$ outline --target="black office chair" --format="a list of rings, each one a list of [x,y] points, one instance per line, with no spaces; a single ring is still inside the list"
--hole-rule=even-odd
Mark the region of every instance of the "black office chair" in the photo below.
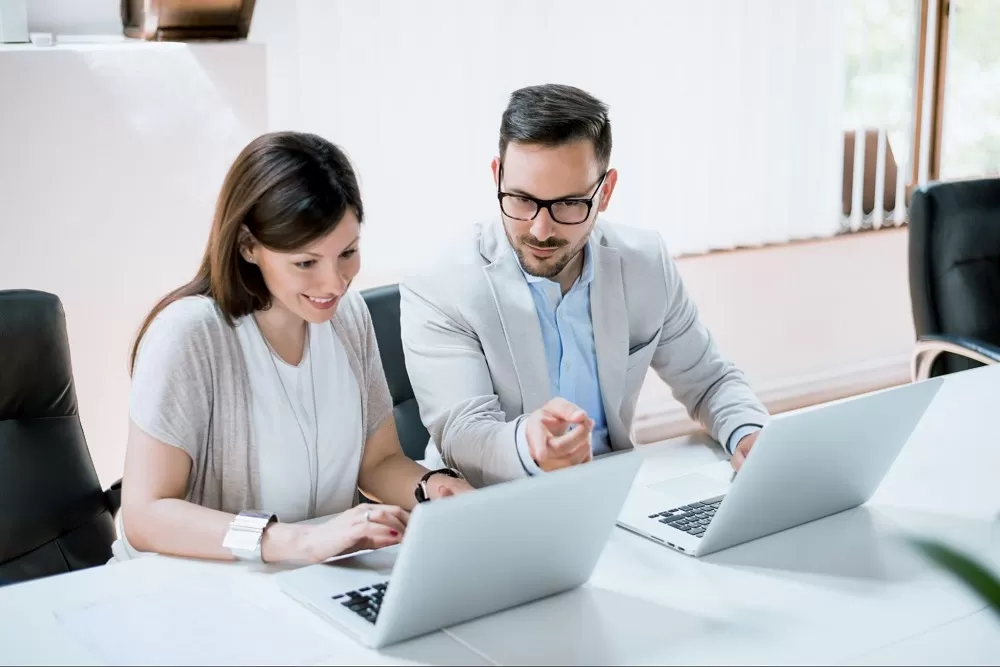
[[[400,331],[400,294],[397,284],[362,290],[362,295],[371,313],[380,355],[394,406],[395,423],[404,453],[413,460],[422,460],[430,437],[421,420],[418,407],[406,369]]]
[[[17,582],[104,564],[109,560],[115,534],[113,516],[120,504],[120,483],[107,492],[101,487],[82,431],[74,386],[64,312],[59,298],[51,294],[28,290],[0,291],[0,582]]]
[[[1000,179],[977,180],[935,183],[918,189],[912,196],[909,217],[909,269],[911,300],[917,339],[911,366],[912,380],[919,380],[1000,362]]]

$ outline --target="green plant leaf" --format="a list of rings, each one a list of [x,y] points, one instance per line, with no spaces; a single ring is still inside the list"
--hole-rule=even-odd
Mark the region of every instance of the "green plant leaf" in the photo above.
[[[922,538],[914,538],[909,541],[929,559],[956,576],[981,597],[998,613],[1000,613],[1000,579],[984,567],[967,556],[943,544],[933,540]]]

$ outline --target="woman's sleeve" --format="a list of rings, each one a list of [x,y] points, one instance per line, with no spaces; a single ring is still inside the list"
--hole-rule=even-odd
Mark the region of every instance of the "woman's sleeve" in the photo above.
[[[186,299],[172,304],[162,311],[148,328],[142,340],[133,372],[128,412],[133,423],[144,432],[160,441],[184,451],[196,462],[208,440],[211,423],[213,395],[212,365],[210,359],[212,326],[217,324],[218,316],[212,303],[204,299]]]
[[[357,299],[359,306],[360,339],[367,386],[367,422],[365,426],[365,436],[366,440],[372,436],[384,422],[393,415],[393,403],[389,390],[369,310],[360,295]]]

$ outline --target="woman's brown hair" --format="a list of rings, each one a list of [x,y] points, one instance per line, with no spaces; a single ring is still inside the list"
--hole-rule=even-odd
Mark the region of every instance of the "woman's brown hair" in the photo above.
[[[276,132],[259,136],[241,152],[228,171],[218,199],[208,242],[199,268],[193,280],[164,296],[145,318],[131,349],[129,371],[133,371],[141,341],[153,320],[170,304],[185,297],[200,295],[212,297],[231,325],[239,317],[270,307],[271,297],[258,267],[246,261],[241,253],[248,234],[257,242],[274,251],[291,252],[325,236],[336,227],[349,209],[353,210],[359,221],[363,221],[363,207],[357,178],[348,158],[340,148],[316,135],[292,132]]]

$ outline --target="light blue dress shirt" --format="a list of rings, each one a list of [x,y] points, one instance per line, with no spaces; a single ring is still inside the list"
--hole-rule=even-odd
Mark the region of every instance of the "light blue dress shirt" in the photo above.
[[[558,282],[528,274],[518,262],[532,295],[542,334],[551,396],[563,398],[582,408],[595,423],[592,435],[592,452],[597,456],[611,451],[604,408],[599,380],[591,310],[590,287],[594,277],[594,268],[592,242],[588,242],[584,250],[584,262],[580,276],[564,296]],[[531,476],[543,471],[532,458],[524,431],[522,418],[516,429],[516,446],[522,465]],[[759,425],[744,425],[735,430],[727,443],[727,448],[732,454],[732,445],[746,435],[759,429]]]

